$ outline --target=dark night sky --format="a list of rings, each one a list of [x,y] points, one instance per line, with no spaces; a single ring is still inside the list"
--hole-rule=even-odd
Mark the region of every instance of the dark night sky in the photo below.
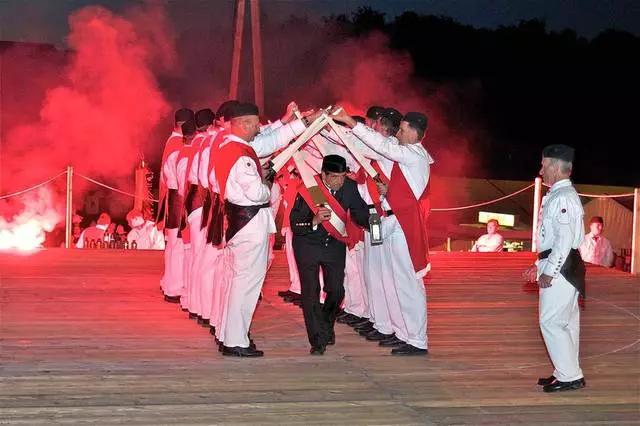
[[[361,5],[367,5],[393,16],[408,10],[429,14],[449,16],[464,24],[491,28],[501,25],[513,24],[523,19],[541,18],[546,20],[550,29],[555,30],[570,28],[576,30],[578,34],[589,38],[608,28],[614,28],[640,35],[640,2],[633,0],[262,0],[262,10],[270,19],[285,18],[293,14],[314,17],[351,12]],[[67,17],[72,10],[91,4],[101,4],[117,12],[136,0],[0,0],[0,39],[8,40],[50,42],[60,46],[64,45],[64,37],[68,30]],[[214,15],[215,19],[232,21],[233,0],[164,0],[171,10],[188,7],[194,10],[205,10],[218,9]],[[175,28],[180,31],[182,23]]]

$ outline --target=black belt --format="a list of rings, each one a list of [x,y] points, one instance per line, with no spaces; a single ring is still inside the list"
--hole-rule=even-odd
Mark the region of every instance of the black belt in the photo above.
[[[169,189],[167,197],[168,198],[167,207],[167,212],[166,229],[173,229],[181,227],[182,212],[183,204],[183,197],[179,194],[177,189]]]
[[[185,207],[187,214],[190,214],[197,209],[203,206],[203,202],[201,194],[198,185],[192,184],[188,188],[187,193],[185,197]]]
[[[560,274],[571,284],[575,287],[582,296],[585,297],[585,282],[586,268],[578,249],[571,249],[568,256],[559,270]],[[549,249],[538,254],[538,259],[541,260],[548,258],[553,250]]]
[[[385,210],[387,211],[382,211],[384,212],[386,216],[390,216],[394,215],[394,212],[391,210]],[[366,206],[370,209],[375,208],[375,205],[373,204],[369,204]]]
[[[266,208],[270,208],[270,203],[265,203],[260,205],[244,206],[236,205],[227,201],[225,203],[225,213],[227,217],[228,226],[227,228],[225,237],[227,242],[231,240],[235,234],[236,234],[250,222],[252,218],[256,216],[261,209]]]

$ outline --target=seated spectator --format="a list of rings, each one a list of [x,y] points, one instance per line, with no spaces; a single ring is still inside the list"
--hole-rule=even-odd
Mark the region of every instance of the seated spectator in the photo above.
[[[164,250],[165,246],[164,234],[158,230],[154,222],[150,220],[145,220],[142,212],[138,210],[133,210],[128,213],[126,218],[131,230],[127,235],[127,239],[130,249],[134,241],[136,242],[137,249],[152,250]]]
[[[582,244],[579,248],[581,256],[584,261],[589,263],[606,267],[611,267],[614,259],[612,247],[610,241],[603,236],[602,232],[604,224],[603,218],[599,216],[593,216],[590,221],[590,232],[586,234]]]
[[[478,238],[478,239],[471,249],[472,252],[499,252],[503,251],[503,237],[497,232],[499,228],[499,224],[496,219],[492,219],[487,222],[487,233]]]
[[[90,241],[103,241],[107,229],[111,223],[111,219],[108,213],[101,213],[96,224],[89,227],[82,231],[76,245],[77,248],[84,248],[88,247]]]

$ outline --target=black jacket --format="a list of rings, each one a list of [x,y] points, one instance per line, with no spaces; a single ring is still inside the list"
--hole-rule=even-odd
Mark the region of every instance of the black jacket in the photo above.
[[[335,240],[325,229],[320,223],[314,231],[312,221],[314,215],[302,196],[298,194],[292,207],[290,214],[290,223],[292,231],[294,235],[294,240],[303,241],[313,244],[321,244],[325,245]],[[358,191],[356,182],[348,178],[346,178],[343,186],[336,192],[335,197],[342,207],[350,213],[351,219],[364,228],[368,228],[369,224],[369,210],[365,202],[360,195]]]

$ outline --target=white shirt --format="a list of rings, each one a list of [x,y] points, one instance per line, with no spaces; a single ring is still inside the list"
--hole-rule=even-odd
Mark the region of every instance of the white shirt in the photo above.
[[[538,253],[551,249],[550,257],[538,261],[538,278],[543,274],[553,277],[557,277],[571,249],[578,249],[584,238],[583,216],[584,212],[579,196],[569,179],[564,179],[555,183],[543,198],[537,235],[538,241]]]
[[[434,162],[432,158],[428,153],[421,143],[401,145],[395,137],[386,137],[359,122],[353,129],[353,134],[359,138],[364,144],[368,145],[371,149],[363,151],[363,155],[373,159],[379,160],[386,159],[397,163],[412,191],[417,199],[421,196],[425,189],[430,177],[430,165]]]
[[[168,189],[178,189],[178,181],[176,169],[177,164],[177,158],[179,154],[179,150],[176,150],[168,156],[165,162],[162,166],[162,171],[161,178],[163,182],[165,182]],[[169,139],[173,137],[183,137],[179,132],[173,131]]]
[[[153,221],[146,221],[142,226],[134,228],[127,234],[127,240],[131,246],[134,240],[136,243],[137,249],[146,250],[164,250],[165,244],[163,233],[158,230]]]
[[[492,234],[485,234],[478,238],[478,239],[471,249],[472,252],[499,252],[503,251],[503,237],[497,233]]]
[[[613,250],[610,241],[600,234],[597,238],[591,232],[586,235],[582,244],[579,248],[581,256],[584,261],[589,263],[606,267],[610,267],[613,262]]]

